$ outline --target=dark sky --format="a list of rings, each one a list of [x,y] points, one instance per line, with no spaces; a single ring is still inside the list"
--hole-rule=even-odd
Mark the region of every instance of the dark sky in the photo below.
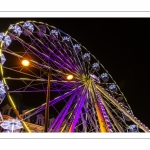
[[[22,18],[0,18],[0,32],[4,32],[10,24],[13,24],[19,21],[34,20],[44,22],[56,27],[67,33],[74,38],[88,49],[105,67],[119,86],[127,99],[129,104],[131,107],[135,116],[150,128],[150,122],[149,118],[150,114],[150,100],[149,95],[150,91],[150,64],[148,60],[150,56],[150,19],[146,18],[73,18],[75,19],[67,18],[34,18],[30,19]]]

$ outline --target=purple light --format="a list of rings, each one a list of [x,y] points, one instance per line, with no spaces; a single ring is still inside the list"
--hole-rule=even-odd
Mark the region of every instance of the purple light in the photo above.
[[[80,114],[81,111],[85,101],[88,90],[87,90],[81,99],[81,101],[79,107],[75,116],[75,118],[72,124],[70,132],[73,132],[77,122],[78,122],[78,121]]]

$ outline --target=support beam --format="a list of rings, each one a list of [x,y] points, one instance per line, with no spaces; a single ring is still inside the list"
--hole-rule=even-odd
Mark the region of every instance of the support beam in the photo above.
[[[31,132],[26,123],[23,121],[21,116],[20,116],[18,111],[9,93],[5,84],[5,88],[8,100],[16,115],[18,119],[19,119],[23,126],[25,130],[25,131],[30,133]]]
[[[88,84],[86,88],[85,86],[85,89],[83,95],[80,100],[80,103],[78,105],[77,110],[74,117],[75,117],[69,130],[69,132],[74,132],[74,130],[80,116],[80,114],[82,110],[84,103],[85,102],[88,90]]]
[[[148,128],[149,127],[144,126],[140,124],[140,121],[136,120],[134,116],[128,113],[127,110],[124,110],[126,109],[119,105],[119,104],[116,99],[115,99],[111,96],[108,94],[109,93],[105,91],[101,86],[97,84],[96,87],[103,95],[107,98],[121,111],[129,118],[137,125],[139,126],[139,129],[140,127],[143,131],[148,132],[150,132]]]
[[[91,89],[93,90],[91,90],[94,101],[94,105],[96,110],[97,115],[100,128],[100,131],[103,132],[107,132],[107,130],[104,118],[102,112],[102,111],[98,106],[97,98],[96,95],[92,81],[91,82]]]
[[[77,94],[76,92],[71,98],[67,105],[66,104],[66,108],[63,114],[62,114],[60,119],[54,130],[56,132],[58,132],[60,130],[60,126],[61,127],[64,120],[66,116],[67,115],[70,108]]]
[[[44,132],[48,132],[48,128],[49,114],[49,107],[50,93],[50,72],[48,72],[48,77],[47,90],[46,103],[45,115],[45,119]]]
[[[120,125],[117,121],[113,116],[110,110],[107,106],[103,100],[102,99],[103,104],[109,115],[113,121],[119,132],[124,132],[124,131]]]
[[[106,125],[101,111],[99,107],[98,106],[97,102],[94,102],[96,111],[97,113],[99,123],[100,127],[100,131],[103,132],[107,132],[106,127]]]
[[[83,112],[81,112],[81,118],[83,126],[83,132],[87,132],[86,123],[85,118],[84,120]]]

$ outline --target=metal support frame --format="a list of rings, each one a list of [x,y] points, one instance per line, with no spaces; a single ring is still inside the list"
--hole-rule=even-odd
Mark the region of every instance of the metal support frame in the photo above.
[[[119,132],[124,132],[124,131],[120,125],[117,121],[113,116],[110,110],[107,106],[103,100],[102,98],[102,100],[103,104],[108,113],[113,121]]]
[[[12,99],[11,98],[11,97],[7,89],[7,87],[5,84],[5,89],[8,99],[8,100],[14,111],[18,119],[19,119],[23,126],[25,130],[25,131],[30,133],[31,132],[26,123],[23,121],[21,116],[20,116],[18,111]]]
[[[74,116],[72,124],[69,130],[69,132],[74,132],[74,130],[80,116],[80,114],[82,111],[83,106],[87,95],[89,84],[88,82],[86,89],[85,87],[84,92],[81,98],[80,97],[80,102],[77,107],[77,110],[75,110],[75,116]]]
[[[117,101],[106,92],[101,86],[96,84],[96,88],[107,98],[116,106],[117,106],[119,110],[123,112],[126,116],[132,120],[135,124],[139,125],[139,129],[140,127],[143,131],[147,132],[150,132],[149,129],[143,126],[135,119],[133,115],[129,114],[126,110],[119,105],[119,103],[117,103]]]
[[[44,132],[48,132],[48,128],[49,114],[49,107],[50,93],[50,70],[48,73],[48,79],[47,86],[47,90],[46,103],[45,116],[45,121],[44,128]]]
[[[91,90],[94,100],[94,104],[96,111],[97,115],[100,128],[100,131],[103,132],[107,132],[107,130],[104,118],[101,110],[98,106],[98,104],[97,100],[96,95],[92,81],[91,80],[91,84],[92,92]]]
[[[25,130],[25,131],[30,133],[31,132],[27,125],[22,119],[22,117],[20,116],[18,111],[10,95],[8,91],[7,86],[3,77],[3,71],[1,61],[1,56],[0,59],[0,78],[4,83],[6,93],[8,100],[16,115],[18,119],[19,119],[23,126]],[[1,54],[1,48],[0,50],[0,56]]]

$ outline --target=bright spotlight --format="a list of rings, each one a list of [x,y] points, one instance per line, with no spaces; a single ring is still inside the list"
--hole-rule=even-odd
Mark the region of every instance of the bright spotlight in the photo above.
[[[27,60],[22,60],[22,65],[25,66],[29,66],[29,61]]]
[[[72,80],[73,79],[73,75],[68,75],[67,78],[67,80]]]

